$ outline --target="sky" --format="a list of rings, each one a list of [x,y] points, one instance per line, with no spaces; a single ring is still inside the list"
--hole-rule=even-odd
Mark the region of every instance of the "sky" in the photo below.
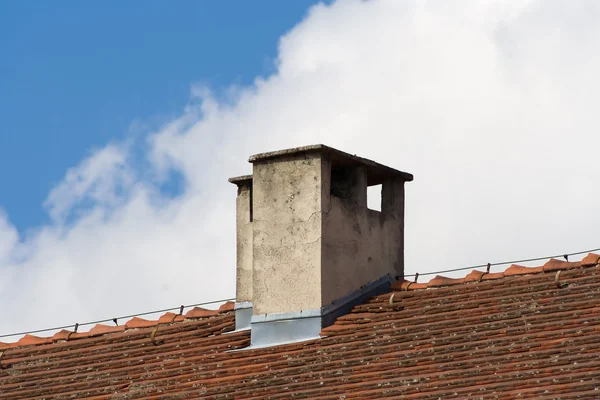
[[[249,154],[321,142],[414,174],[416,180],[406,185],[406,273],[435,271],[493,262],[571,252],[600,247],[595,231],[600,218],[596,205],[600,190],[597,159],[600,52],[600,4],[590,1],[504,1],[446,1],[342,0],[325,4],[309,2],[208,3],[110,2],[90,6],[79,3],[3,2],[0,6],[0,286],[0,334],[47,327],[235,296],[235,189],[226,178],[251,172]]]
[[[0,2],[0,92],[0,107],[3,124],[0,140],[0,181],[5,189],[1,191],[0,204],[20,233],[49,222],[48,215],[41,205],[51,189],[61,181],[67,169],[77,164],[83,157],[113,141],[140,137],[149,129],[158,127],[179,115],[188,102],[191,84],[204,84],[218,91],[232,85],[249,85],[257,77],[274,73],[278,37],[294,26],[306,13],[313,1],[300,0],[292,2],[264,1],[259,3],[239,2],[234,13],[226,2],[201,2],[187,1],[169,4],[159,1],[105,2],[94,4],[67,0],[59,5],[41,1]],[[166,187],[168,192],[179,189],[176,182]]]

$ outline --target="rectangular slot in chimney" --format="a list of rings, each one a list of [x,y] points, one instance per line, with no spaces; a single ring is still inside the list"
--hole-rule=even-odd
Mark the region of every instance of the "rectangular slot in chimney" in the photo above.
[[[382,184],[377,184],[379,185],[375,185],[367,187],[367,207],[371,210],[381,212],[382,196]]]
[[[331,170],[331,175],[330,194],[341,199],[348,200],[352,198],[353,186],[353,170],[350,168],[333,164]]]
[[[249,187],[249,222],[253,222],[253,187],[252,182],[250,182]]]

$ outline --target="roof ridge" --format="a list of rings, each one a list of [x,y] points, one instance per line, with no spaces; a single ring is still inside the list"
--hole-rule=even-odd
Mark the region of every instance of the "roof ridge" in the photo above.
[[[96,324],[86,332],[78,332],[77,329],[73,330],[62,329],[50,337],[42,337],[30,334],[26,334],[16,342],[0,342],[0,351],[19,347],[54,343],[94,337],[137,329],[155,327],[162,325],[169,325],[187,320],[208,318],[234,310],[234,302],[228,301],[215,310],[206,309],[201,307],[195,306],[184,314],[178,314],[168,311],[155,320],[149,320],[135,316],[129,319],[124,325],[112,326],[100,323]],[[426,282],[421,283],[413,281],[403,280],[392,283],[391,287],[392,291],[410,291],[459,285],[468,283],[502,279],[506,277],[546,273],[585,267],[592,267],[600,264],[600,254],[590,253],[580,261],[571,262],[552,258],[543,265],[531,267],[513,264],[501,272],[494,272],[473,270],[463,278],[452,278],[438,275]]]
[[[124,325],[111,326],[100,323],[96,324],[86,332],[78,332],[77,329],[72,330],[63,329],[49,337],[42,337],[30,334],[26,334],[16,342],[0,342],[0,350],[12,349],[25,346],[48,344],[54,343],[94,337],[112,333],[124,332],[130,330],[153,327],[157,327],[163,325],[170,325],[188,320],[194,320],[208,318],[232,311],[234,310],[235,303],[231,301],[227,301],[218,308],[214,310],[202,308],[197,306],[193,307],[184,314],[178,314],[171,312],[167,312],[155,320],[144,319],[137,316],[132,317]]]
[[[451,286],[469,283],[501,279],[507,277],[513,276],[537,274],[549,272],[555,272],[572,269],[586,267],[592,267],[600,264],[600,255],[595,253],[590,253],[580,261],[572,262],[552,258],[543,265],[539,266],[529,267],[516,264],[512,264],[508,268],[501,272],[489,272],[489,268],[485,271],[473,270],[463,278],[452,278],[438,275],[426,282],[421,283],[414,281],[409,281],[405,279],[392,283],[391,289],[398,291],[408,291]]]

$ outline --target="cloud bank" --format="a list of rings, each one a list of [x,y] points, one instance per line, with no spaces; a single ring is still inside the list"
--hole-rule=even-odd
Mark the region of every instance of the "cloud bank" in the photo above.
[[[598,2],[516,1],[428,2],[386,0],[372,1],[349,0],[310,8],[306,18],[280,39],[276,72],[267,77],[257,77],[253,85],[218,93],[194,86],[189,106],[174,120],[135,143],[111,143],[75,165],[49,194],[45,205],[53,222],[20,238],[8,215],[0,212],[0,333],[59,325],[234,296],[235,282],[234,188],[226,178],[250,172],[249,154],[321,142],[415,174],[415,181],[407,185],[406,273],[424,272],[516,258],[543,255],[600,247],[596,233],[600,217],[596,204],[600,194],[597,148],[600,143],[597,108],[600,98],[600,24],[600,6]],[[159,189],[176,173],[183,178],[182,192],[172,197]],[[141,152],[144,163],[134,160]]]

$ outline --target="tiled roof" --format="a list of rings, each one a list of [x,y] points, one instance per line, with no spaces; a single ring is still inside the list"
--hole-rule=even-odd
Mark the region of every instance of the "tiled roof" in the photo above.
[[[234,332],[234,316],[230,302],[216,312],[197,309],[183,316],[168,313],[158,321],[131,320],[126,327],[96,327],[88,333],[59,333],[50,339],[25,337],[16,344],[0,345],[0,399],[58,399],[107,398],[113,399],[172,398],[308,398],[312,399],[367,398],[537,398],[600,398],[600,393],[600,255],[590,254],[580,262],[570,263],[553,260],[538,268],[512,266],[502,273],[473,272],[460,280],[437,277],[426,283],[397,282],[391,292],[371,299],[323,330],[321,339],[267,348],[229,351],[248,347],[250,331]]]

